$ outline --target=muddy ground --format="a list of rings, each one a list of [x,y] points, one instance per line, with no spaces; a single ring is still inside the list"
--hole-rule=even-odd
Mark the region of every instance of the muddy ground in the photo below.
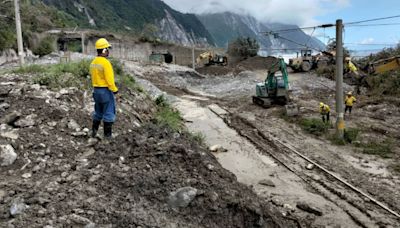
[[[256,195],[250,186],[238,182],[236,176],[221,166],[215,156],[199,143],[187,132],[176,132],[155,123],[153,118],[157,108],[145,93],[122,87],[120,92],[122,97],[117,106],[117,121],[114,127],[115,137],[112,141],[108,141],[87,137],[91,125],[90,114],[93,108],[90,91],[83,91],[77,88],[67,88],[52,90],[32,82],[33,75],[19,75],[2,71],[0,78],[0,146],[13,149],[17,159],[8,165],[0,166],[0,227],[7,227],[195,227],[289,227],[308,226],[309,222],[305,219],[298,219],[290,213],[281,214],[276,205]],[[177,67],[169,71],[174,72],[182,68]]]
[[[253,105],[250,98],[254,93],[255,83],[264,80],[267,70],[242,71],[239,75],[231,73],[217,77],[210,75],[197,74],[188,69],[175,71],[169,66],[162,66],[156,70],[152,67],[144,68],[140,73],[136,73],[135,63],[127,63],[128,69],[172,95],[171,99],[187,121],[188,128],[193,131],[201,132],[209,145],[219,144],[226,148],[227,152],[214,154],[222,166],[235,174],[239,181],[252,187],[258,195],[279,207],[284,215],[288,210],[296,216],[307,219],[312,227],[397,227],[400,222],[398,217],[380,207],[364,196],[351,190],[319,169],[306,170],[308,163],[294,154],[293,149],[300,152],[381,203],[395,214],[400,212],[400,177],[396,167],[400,154],[399,144],[400,124],[400,115],[397,97],[380,98],[363,95],[357,96],[358,101],[351,116],[345,115],[347,128],[358,128],[360,132],[356,142],[362,145],[372,143],[384,145],[390,140],[391,156],[383,157],[363,153],[363,149],[352,144],[336,145],[325,137],[308,134],[301,129],[297,122],[283,117],[283,108],[278,106],[266,109]],[[318,112],[318,104],[322,101],[334,107],[335,91],[335,82],[328,79],[319,77],[312,73],[290,73],[293,100],[300,106],[300,118],[320,118]],[[355,91],[352,86],[344,85],[344,91]],[[304,210],[303,203],[316,210]],[[332,107],[332,125],[336,114]]]

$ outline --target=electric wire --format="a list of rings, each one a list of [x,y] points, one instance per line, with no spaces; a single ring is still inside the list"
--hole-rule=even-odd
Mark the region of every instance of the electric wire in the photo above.
[[[384,24],[359,24],[361,25],[357,24],[352,25],[352,24],[346,26],[349,27],[367,27],[382,26],[387,26],[400,25],[400,23],[388,23]]]
[[[347,25],[351,25],[363,23],[368,22],[375,21],[384,20],[396,18],[400,18],[400,15],[395,15],[393,16],[384,17],[378,18],[370,19],[358,21],[346,23],[344,23],[345,27]]]

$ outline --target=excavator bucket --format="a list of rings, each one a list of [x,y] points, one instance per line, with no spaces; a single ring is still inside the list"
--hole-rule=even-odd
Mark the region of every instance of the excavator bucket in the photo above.
[[[290,117],[299,115],[299,110],[297,105],[295,104],[287,104],[289,105],[285,105],[285,107],[286,115]]]

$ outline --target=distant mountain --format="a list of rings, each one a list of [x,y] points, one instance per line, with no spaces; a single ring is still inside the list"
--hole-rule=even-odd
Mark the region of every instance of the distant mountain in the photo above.
[[[76,19],[79,27],[88,28],[93,28],[112,31],[136,31],[139,33],[149,24],[156,28],[153,32],[159,37],[165,40],[186,45],[190,45],[196,43],[209,44],[213,45],[214,41],[209,33],[194,14],[183,14],[173,9],[160,0],[65,0],[41,0],[46,4],[52,6]]]
[[[265,32],[268,31],[298,28],[296,25],[290,25],[274,23],[267,24],[259,21],[253,17],[248,15],[246,16],[227,12],[223,13],[218,13],[197,15],[200,20],[209,32],[215,41],[218,47],[227,47],[229,42],[240,36],[251,37],[256,39],[259,43],[261,48],[260,53],[265,55],[270,54],[273,52],[282,52],[282,50],[273,50],[276,49],[300,49],[305,47],[295,43],[303,44],[316,49],[324,49],[325,45],[317,39],[306,34],[301,29],[293,31],[278,34],[285,39],[279,38],[280,37],[275,38],[271,35],[266,35]],[[295,41],[293,42],[287,40],[289,40]]]

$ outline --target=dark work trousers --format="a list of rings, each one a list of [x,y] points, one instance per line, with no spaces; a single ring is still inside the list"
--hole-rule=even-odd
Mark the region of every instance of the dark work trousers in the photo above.
[[[114,93],[107,88],[106,87],[102,88],[97,87],[95,88],[94,89],[93,96],[95,103],[95,110],[93,114],[93,120],[101,121],[105,122],[112,123],[115,121],[116,116],[115,101]]]
[[[329,123],[330,117],[330,112],[328,112],[324,114],[320,114],[322,115],[322,121],[325,122]]]
[[[346,113],[348,109],[349,113],[350,115],[352,111],[352,106],[347,106],[346,104],[345,109],[345,113]]]

